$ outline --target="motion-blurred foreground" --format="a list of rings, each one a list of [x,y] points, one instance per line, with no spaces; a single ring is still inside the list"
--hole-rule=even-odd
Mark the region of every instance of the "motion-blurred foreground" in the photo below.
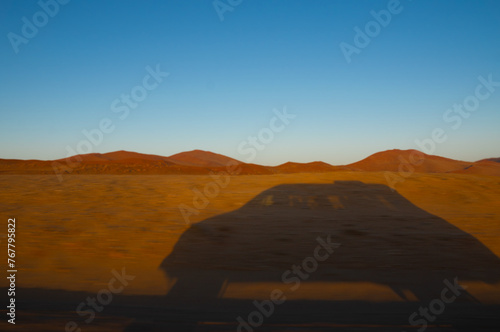
[[[337,172],[333,173],[235,176],[208,197],[200,198],[207,187],[214,188],[211,176],[139,175],[71,175],[61,182],[49,175],[0,175],[3,218],[16,218],[16,236],[18,268],[16,287],[16,327],[1,321],[0,329],[23,331],[143,331],[328,331],[335,330],[408,331],[426,327],[428,331],[495,330],[500,326],[497,316],[500,306],[500,181],[498,177],[452,174],[415,174],[397,185],[396,192],[388,188],[383,172]],[[7,227],[0,233],[5,244]],[[4,278],[1,285],[6,293],[7,283]]]

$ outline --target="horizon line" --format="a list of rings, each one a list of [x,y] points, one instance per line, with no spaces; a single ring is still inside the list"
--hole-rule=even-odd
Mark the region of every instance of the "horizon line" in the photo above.
[[[82,153],[55,159],[22,159],[0,158],[0,160],[23,161],[37,161],[48,162],[62,160],[78,156],[99,155],[105,155],[118,152],[134,153],[142,155],[155,156],[165,158],[169,158],[182,153],[199,152],[209,153],[214,154],[235,160],[243,164],[251,164],[269,167],[273,167],[283,165],[288,163],[303,164],[307,164],[319,162],[332,166],[347,166],[359,162],[377,154],[385,152],[395,151],[408,152],[415,151],[427,156],[433,156],[456,161],[468,162],[473,163],[490,159],[495,159],[499,157],[488,157],[473,161],[455,159],[435,154],[431,154],[423,152],[417,149],[388,149],[375,152],[357,161],[347,164],[336,165],[320,160],[316,160],[305,162],[296,162],[291,160],[275,165],[265,165],[248,162],[244,162],[238,159],[219,153],[207,150],[197,149],[182,151],[167,156],[156,154],[133,151],[121,149],[102,153],[98,152]]]

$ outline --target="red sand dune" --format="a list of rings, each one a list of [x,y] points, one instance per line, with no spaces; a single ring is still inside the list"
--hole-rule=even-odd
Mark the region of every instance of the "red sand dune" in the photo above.
[[[415,172],[430,173],[457,173],[500,176],[500,163],[495,161],[500,158],[492,158],[475,162],[466,162],[422,153],[416,150],[390,150],[376,153],[360,161],[344,166],[335,166],[319,161],[308,163],[287,162],[278,166],[266,166],[244,163],[229,157],[207,151],[195,150],[176,154],[169,157],[125,151],[119,151],[102,154],[98,153],[79,155],[52,161],[0,159],[0,173],[9,174],[50,174],[55,172],[65,174],[208,174],[212,172],[228,171],[228,166],[238,165],[237,174],[246,175],[252,175],[294,173],[309,173],[339,171],[343,170],[358,171],[388,171],[399,172],[402,166],[411,166]]]
[[[478,161],[478,162],[489,161],[500,163],[500,158],[486,158],[488,159],[483,159]]]
[[[167,158],[173,162],[180,165],[192,166],[207,167],[220,167],[225,166],[231,163],[240,164],[241,162],[235,159],[222,155],[206,151],[200,150],[191,150],[193,151],[183,152],[171,156]]]
[[[126,163],[131,161],[142,162],[160,161],[164,161],[172,165],[176,163],[172,162],[169,162],[168,157],[164,157],[156,155],[144,154],[133,152],[126,151],[120,150],[122,151],[117,151],[103,154],[97,153],[86,154],[55,160],[59,162],[64,162],[69,159],[70,162],[93,163]]]
[[[317,162],[304,163],[288,162],[275,167],[273,168],[279,173],[291,173],[306,172],[310,173],[319,172],[324,172],[335,171],[342,167],[331,165],[323,162],[315,161]]]
[[[345,165],[353,170],[360,171],[388,171],[399,172],[401,165],[411,165],[416,172],[433,173],[440,173],[451,172],[464,169],[471,166],[474,163],[455,160],[433,155],[429,155],[416,150],[399,150],[395,149],[376,153],[362,160],[352,164]]]
[[[453,171],[453,173],[468,174],[484,175],[495,176],[500,176],[500,163],[492,161],[480,161],[473,163],[471,166],[461,170]]]

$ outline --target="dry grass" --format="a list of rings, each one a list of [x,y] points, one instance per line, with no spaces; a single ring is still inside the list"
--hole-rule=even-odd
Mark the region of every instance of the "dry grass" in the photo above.
[[[194,187],[200,189],[214,180],[209,176],[147,175],[68,175],[61,184],[54,175],[0,175],[0,202],[3,218],[17,218],[17,263],[22,267],[18,275],[18,287],[36,287],[94,292],[102,288],[111,277],[111,270],[125,268],[138,278],[124,291],[128,294],[165,294],[169,287],[159,267],[163,260],[169,255],[182,234],[188,229],[178,209],[179,204],[192,205]],[[500,178],[494,177],[452,174],[414,174],[404,182],[397,185],[398,192],[417,207],[445,220],[479,240],[500,258]],[[232,177],[228,186],[210,200],[210,204],[191,220],[195,223],[239,208],[264,191],[280,184],[324,184],[336,181],[361,181],[365,183],[387,184],[383,173],[333,172],[310,174],[250,175]],[[470,292],[488,302],[500,302],[500,285],[484,285],[478,282]],[[364,237],[363,230],[355,228],[345,230],[346,235]],[[217,231],[225,236],[231,236],[231,225],[221,225]],[[285,233],[278,240],[279,245],[286,244],[291,240]],[[245,295],[230,286],[230,293],[237,297]],[[3,228],[0,235],[4,244],[7,227]],[[406,226],[409,234],[416,229]],[[4,278],[0,286],[7,286]]]

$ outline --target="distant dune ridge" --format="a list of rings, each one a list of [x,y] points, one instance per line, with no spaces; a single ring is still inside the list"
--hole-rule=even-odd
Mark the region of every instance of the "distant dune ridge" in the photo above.
[[[168,157],[168,161],[169,160],[181,165],[195,166],[208,167],[225,167],[228,163],[232,162],[236,164],[241,164],[241,162],[235,159],[222,155],[206,151],[200,150],[192,150],[194,151],[182,152]]]
[[[354,170],[371,171],[392,171],[397,172],[401,164],[410,163],[414,167],[416,172],[433,173],[451,172],[464,169],[472,165],[474,163],[460,161],[432,155],[428,155],[416,150],[387,150],[389,151],[378,152],[362,160],[349,165],[347,166]]]
[[[125,151],[117,151],[103,154],[99,153],[84,154],[51,161],[0,159],[0,173],[5,174],[159,174],[206,174],[223,171],[235,174],[245,175],[299,173],[311,173],[341,171],[352,171],[379,172],[383,171],[398,172],[402,165],[410,165],[415,172],[424,173],[455,173],[500,176],[500,158],[489,158],[474,162],[460,161],[433,155],[428,155],[416,150],[399,150],[395,149],[375,153],[364,159],[348,165],[336,166],[320,161],[305,163],[288,162],[277,166],[265,166],[246,163],[223,155],[201,150],[196,150],[178,153],[168,157]]]
[[[490,161],[500,163],[500,158],[489,158],[480,160],[481,161]]]

